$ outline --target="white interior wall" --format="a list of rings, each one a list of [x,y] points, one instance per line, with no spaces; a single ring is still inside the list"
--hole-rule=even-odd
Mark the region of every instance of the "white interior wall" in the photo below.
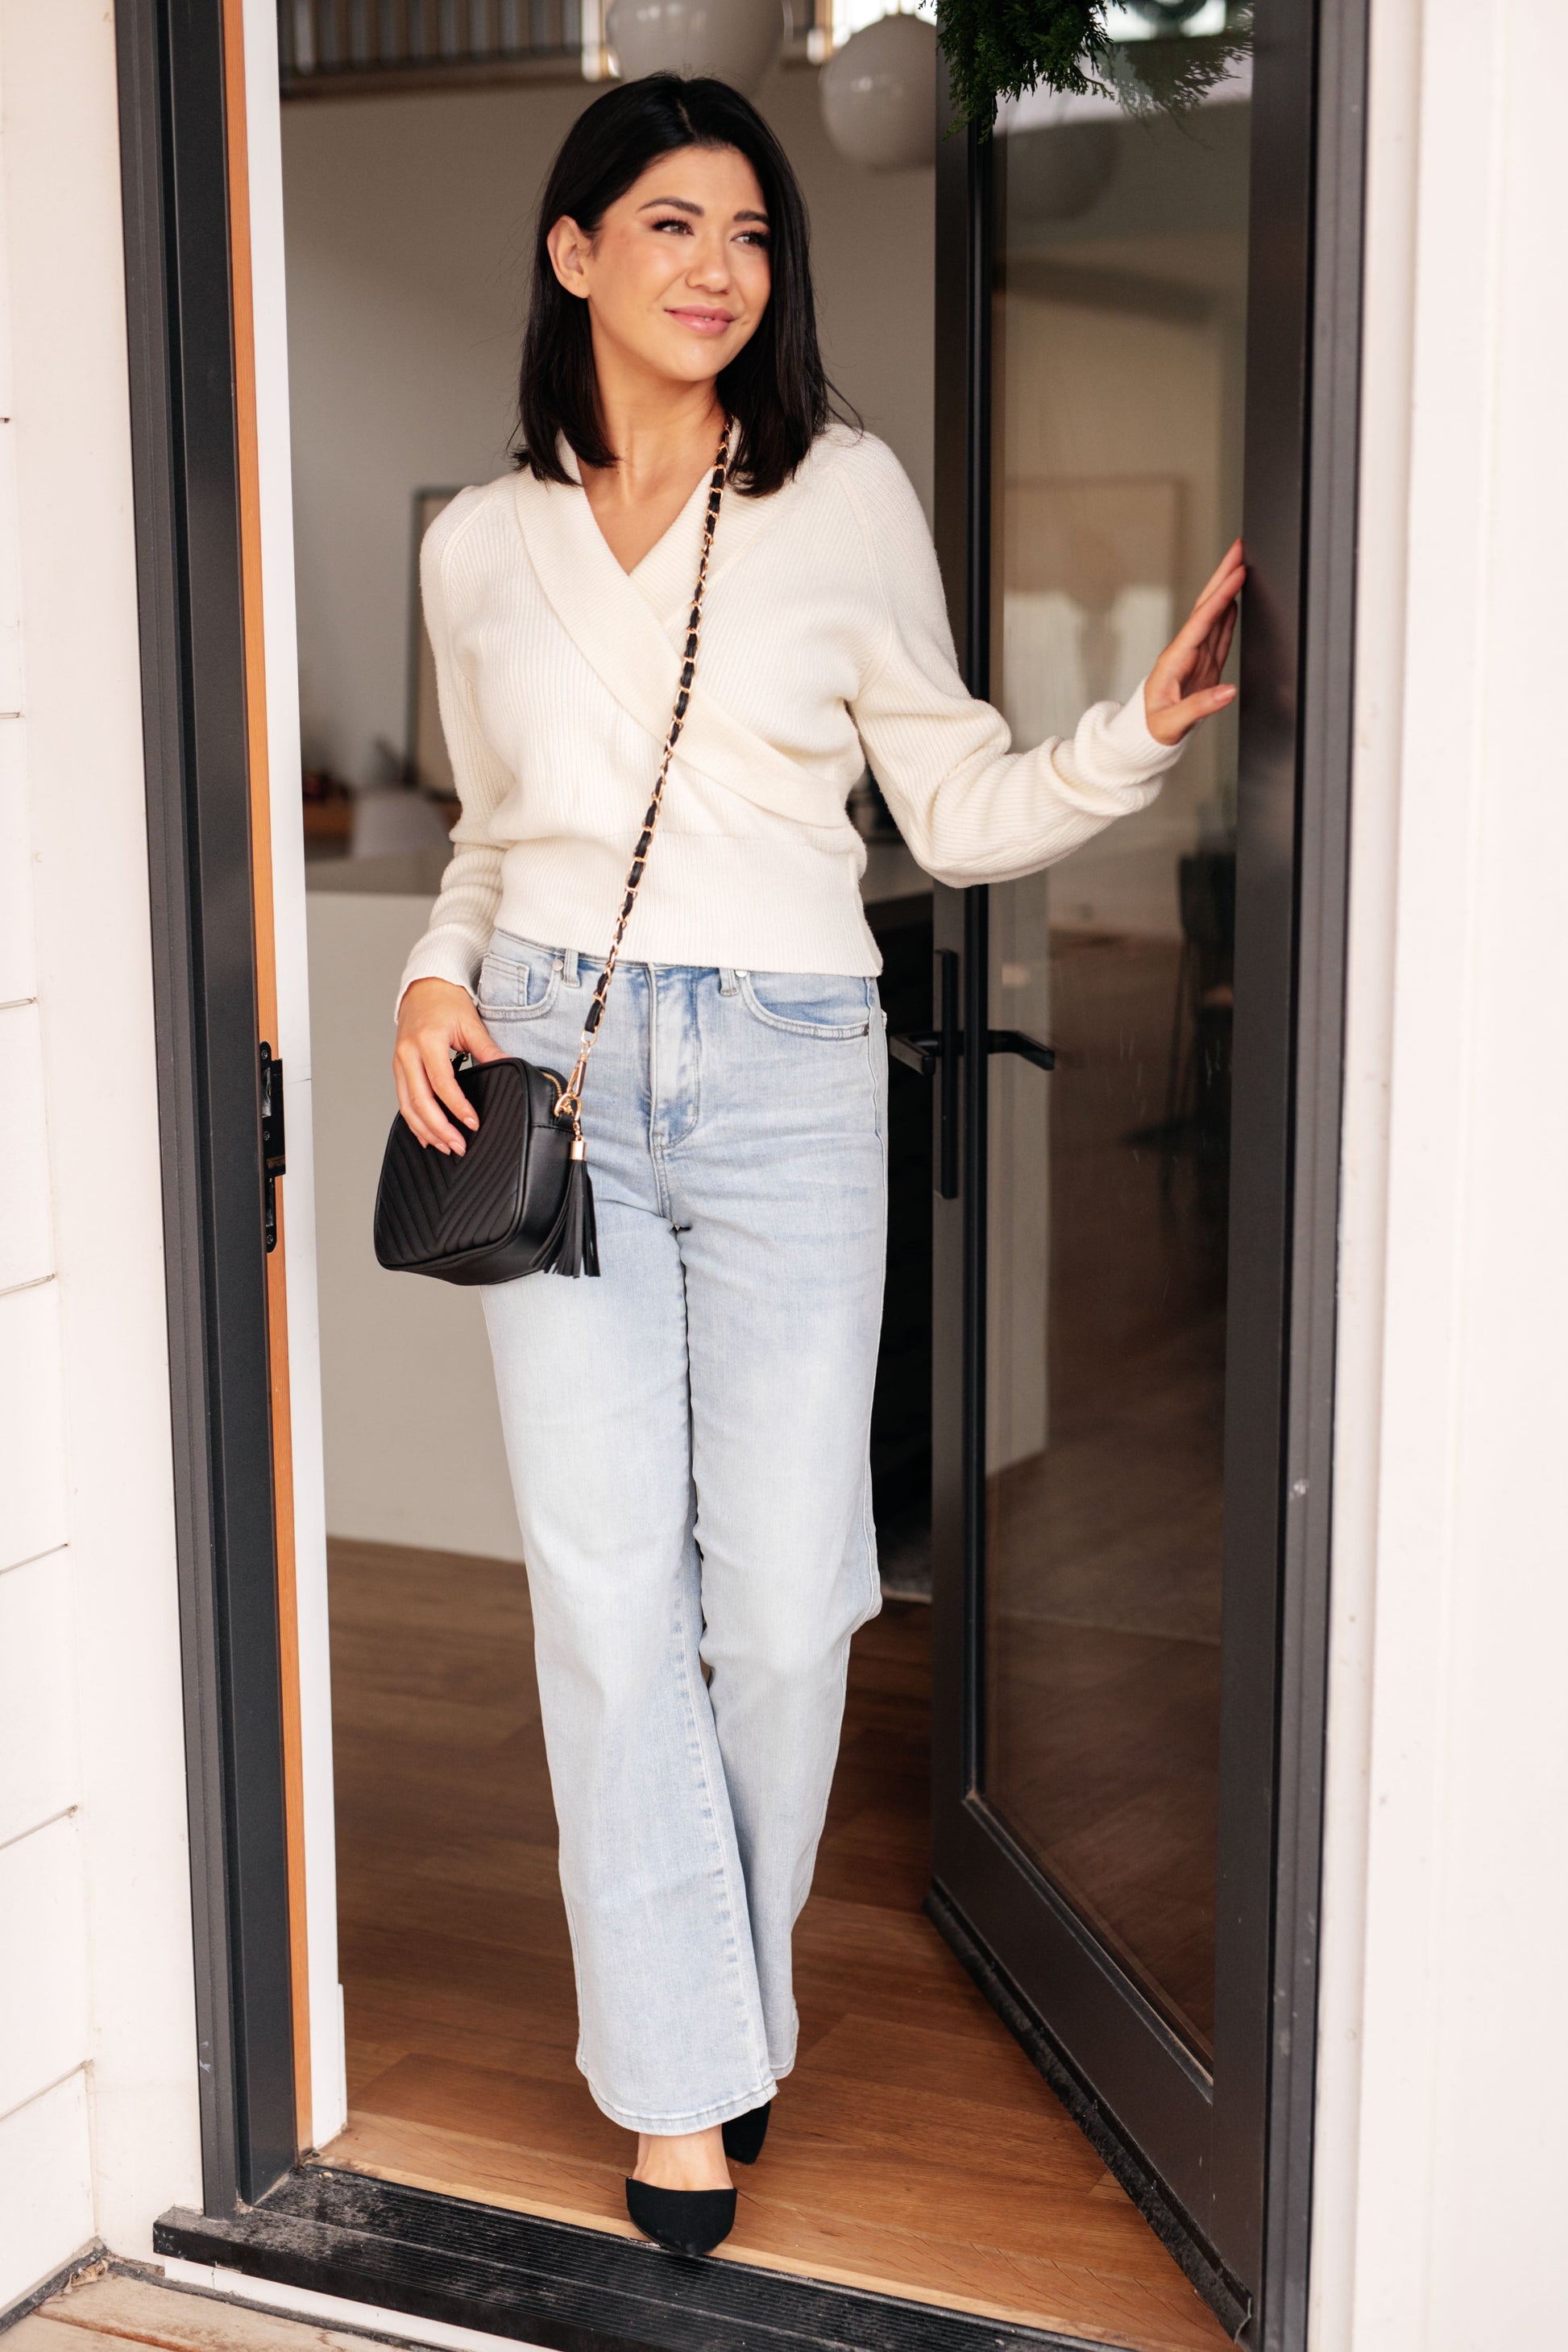
[[[306,755],[358,782],[372,774],[376,738],[405,745],[412,572],[412,505],[415,489],[485,480],[506,468],[535,203],[555,146],[595,89],[581,84],[293,101],[283,111],[301,695]],[[834,379],[899,455],[929,509],[931,480],[933,170],[873,175],[839,159],[820,126],[815,71],[777,69],[758,101],[796,165],[812,215],[824,350]]]
[[[374,1261],[371,1215],[384,1142],[397,1106],[391,1067],[391,1008],[406,956],[428,922],[429,897],[314,889],[309,898],[310,956],[314,1005],[318,1230],[328,1525],[334,1535],[517,1560],[522,1557],[479,1298],[475,1291],[387,1273]]]
[[[1560,693],[1567,622],[1568,454],[1561,423],[1568,351],[1561,249],[1568,177],[1558,98],[1568,72],[1568,17],[1557,0],[1516,0],[1479,12],[1461,0],[1377,0],[1373,13],[1364,427],[1331,1714],[1312,2341],[1321,2352],[1487,2352],[1563,2341],[1561,2131],[1568,2079],[1557,1986],[1568,1926],[1562,1825],[1568,1813],[1568,1527],[1561,1504],[1568,1313],[1568,1092],[1563,1084],[1563,888],[1568,856]]]
[[[197,2099],[143,794],[113,25],[100,0],[0,0],[0,2310],[100,2236],[128,2255],[150,2253],[153,2216],[199,2193]]]

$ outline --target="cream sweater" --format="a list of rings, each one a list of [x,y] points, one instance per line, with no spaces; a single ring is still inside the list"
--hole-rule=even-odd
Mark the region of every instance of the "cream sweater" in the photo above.
[[[1067,740],[1014,752],[1003,717],[967,693],[957,669],[934,551],[911,485],[885,445],[837,425],[819,439],[794,478],[771,498],[726,494],[717,531],[694,691],[624,953],[640,961],[867,975],[880,969],[858,889],[865,855],[845,805],[868,761],[916,860],[952,885],[1016,877],[1058,860],[1118,817],[1145,808],[1177,756],[1148,733],[1141,689],[1125,706],[1096,705]],[[462,492],[432,525],[423,546],[422,583],[445,730],[461,801],[453,854],[427,931],[410,956],[402,982],[437,975],[471,990],[493,929],[598,956],[607,945],[667,729],[700,540],[706,478],[668,533],[629,576],[608,549],[580,486],[544,486],[523,471]]]

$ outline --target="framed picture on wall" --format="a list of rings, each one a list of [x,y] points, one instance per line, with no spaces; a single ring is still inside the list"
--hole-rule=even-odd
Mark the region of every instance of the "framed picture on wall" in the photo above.
[[[406,754],[409,778],[425,790],[446,798],[456,798],[456,787],[440,721],[434,656],[423,618],[419,582],[419,552],[426,531],[458,492],[456,488],[424,488],[416,490],[414,497],[410,617],[409,698]]]

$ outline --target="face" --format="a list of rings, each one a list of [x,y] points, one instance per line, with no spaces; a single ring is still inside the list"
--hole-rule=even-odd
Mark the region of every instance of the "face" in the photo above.
[[[658,160],[606,213],[592,240],[567,218],[555,222],[547,238],[551,258],[561,284],[589,304],[595,341],[661,378],[690,383],[714,379],[741,352],[762,320],[771,292],[769,227],[762,190],[750,163],[735,149],[686,148]]]

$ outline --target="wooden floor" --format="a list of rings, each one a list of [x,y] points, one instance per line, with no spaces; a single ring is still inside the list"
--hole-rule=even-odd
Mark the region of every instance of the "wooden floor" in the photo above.
[[[323,2154],[333,2163],[629,2235],[621,2190],[634,2142],[596,2111],[574,2064],[574,2004],[521,1570],[493,1561],[339,1541],[331,1548],[341,1928],[350,2066],[350,2125]],[[927,1871],[929,1611],[894,1602],[856,1639],[844,1745],[813,1895],[796,1934],[800,2062],[781,2089],[764,2158],[740,2179],[740,2219],[722,2255],[1156,2352],[1222,2346],[1220,2328],[920,1912]]]

